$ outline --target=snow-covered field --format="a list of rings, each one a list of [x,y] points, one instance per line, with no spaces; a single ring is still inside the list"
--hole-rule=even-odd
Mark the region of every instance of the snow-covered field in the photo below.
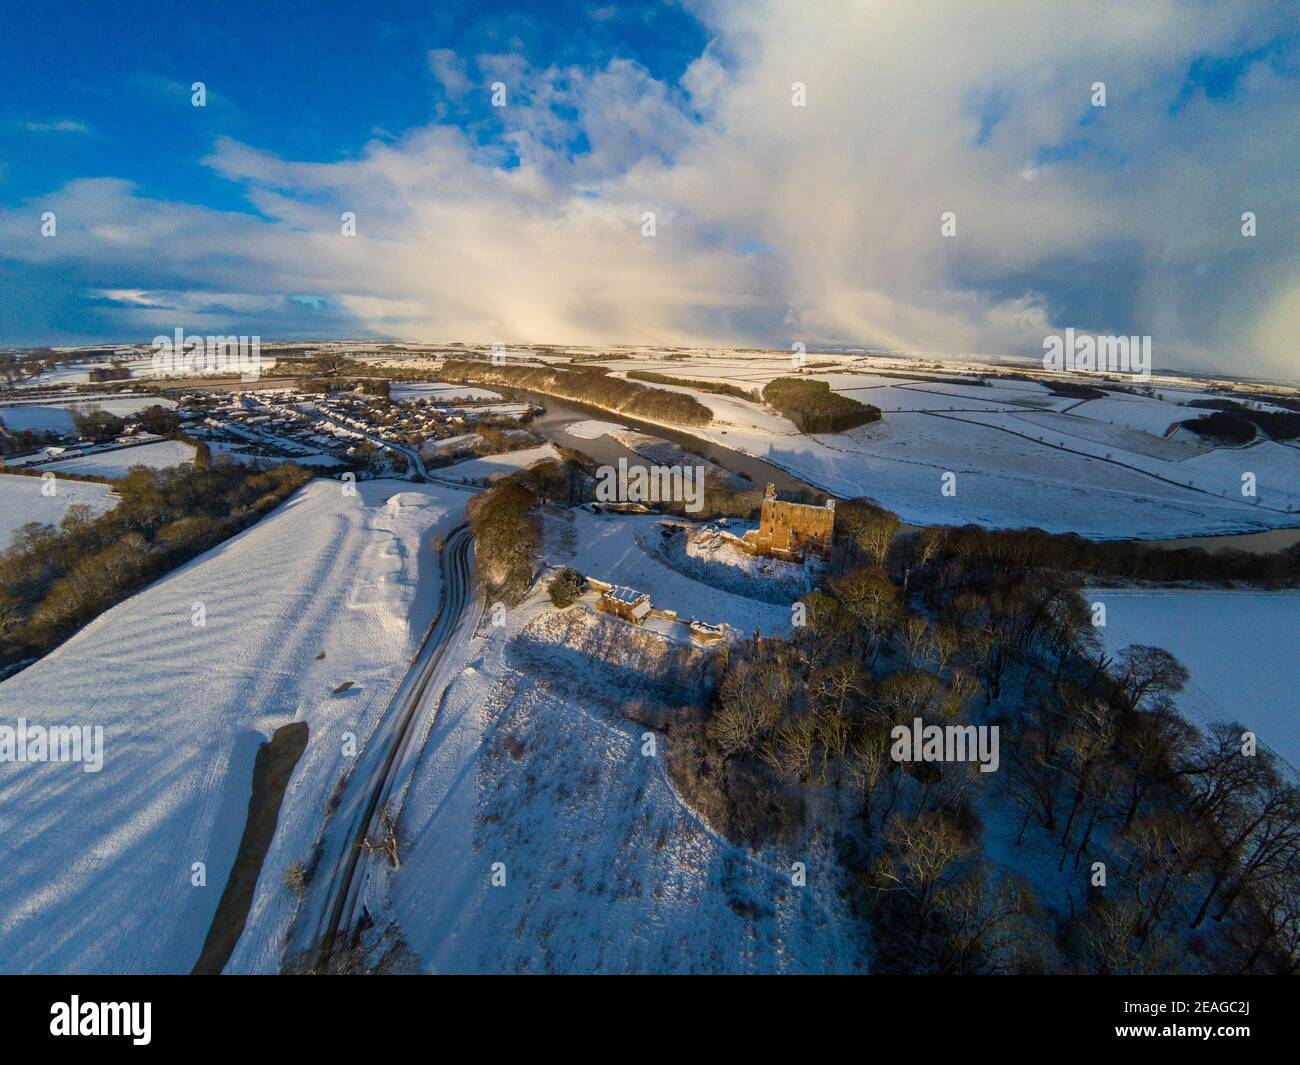
[[[0,419],[10,431],[38,430],[71,433],[75,428],[72,414],[97,409],[121,417],[133,414],[149,406],[155,405],[171,408],[177,406],[173,400],[152,396],[117,396],[107,395],[100,397],[78,397],[64,401],[48,400],[36,403],[17,403],[0,406]]]
[[[61,470],[115,479],[124,477],[132,466],[142,465],[160,469],[173,467],[194,460],[194,446],[179,441],[165,440],[158,442],[85,455],[44,465],[42,469]]]
[[[1170,652],[1190,671],[1190,684],[1177,698],[1179,709],[1196,724],[1207,725],[1214,721],[1237,720],[1256,733],[1261,741],[1300,769],[1300,608],[1300,593],[1285,592],[1159,589],[1085,589],[1087,600],[1106,605],[1106,625],[1100,631],[1109,654],[1135,643],[1156,645]]]
[[[69,385],[84,385],[90,383],[89,374],[91,368],[97,366],[102,367],[110,364],[103,359],[57,366],[52,370],[18,383],[18,388],[43,387]],[[128,368],[133,378],[148,378],[153,375],[152,355],[130,356],[122,360]]]
[[[438,457],[444,457],[462,451],[468,451],[475,447],[483,439],[479,433],[464,433],[441,439],[427,439],[420,446],[421,457],[428,459]]]
[[[1118,425],[1160,437],[1164,436],[1175,423],[1200,417],[1209,412],[1147,397],[1115,395],[1110,398],[1089,400],[1075,407],[1071,412],[1078,417],[1102,424]]]
[[[463,415],[497,415],[516,419],[524,416],[532,409],[530,404],[525,403],[504,402],[470,406],[453,406],[448,408],[453,412]]]
[[[878,407],[884,412],[926,410],[944,412],[974,411],[979,412],[1041,410],[1062,410],[1078,404],[1078,400],[1054,396],[1040,386],[1029,389],[930,382],[912,382],[894,379],[865,379],[873,383],[862,385],[863,378],[847,374],[827,374],[818,378],[828,381],[834,390],[862,402]]]
[[[12,726],[20,715],[34,723],[102,725],[105,733],[103,771],[88,774],[75,764],[0,762],[0,834],[6,850],[0,866],[0,970],[8,972],[188,972],[197,959],[243,831],[256,749],[278,726],[300,719],[310,727],[309,743],[286,792],[274,843],[265,863],[241,948],[275,960],[293,902],[282,881],[289,862],[306,859],[324,818],[328,797],[347,766],[340,737],[348,731],[364,742],[401,678],[437,603],[438,567],[426,537],[460,522],[466,494],[456,489],[388,481],[360,482],[350,497],[334,482],[314,481],[264,520],[112,609],[43,659],[0,685],[0,720]],[[191,886],[192,862],[206,863],[206,887]],[[207,611],[204,627],[191,623],[198,603]]]
[[[564,432],[580,439],[594,439],[621,431],[626,432],[627,428],[617,423],[590,419],[572,423],[565,426]]]
[[[0,406],[0,422],[11,432],[33,431],[63,433],[72,433],[75,427],[71,411],[61,407],[40,405]]]
[[[476,481],[482,479],[495,479],[528,467],[538,462],[559,458],[559,451],[550,443],[538,447],[485,456],[453,464],[437,471],[438,476],[455,480]]]
[[[1037,381],[992,378],[988,385],[952,380],[918,380],[874,374],[866,364],[809,374],[841,393],[882,408],[883,420],[844,433],[805,436],[790,422],[759,403],[673,386],[655,386],[691,393],[713,413],[713,423],[691,433],[775,464],[809,483],[843,496],[870,496],[912,524],[978,524],[999,529],[1028,526],[1104,539],[1161,538],[1246,532],[1300,525],[1300,449],[1264,440],[1248,447],[1213,447],[1182,430],[1170,431],[1177,422],[1202,416],[1206,410],[1185,406],[1186,397],[1209,394],[1159,389],[1156,397],[1116,391],[1094,401],[1054,395]],[[750,389],[790,370],[770,358],[738,359],[733,356],[669,367],[662,362],[619,363],[616,375],[644,366],[675,376],[725,381]],[[955,494],[944,492],[945,474],[955,474]],[[1249,473],[1254,478],[1254,495],[1242,494]]]
[[[503,399],[499,393],[478,387],[440,382],[395,382],[391,383],[390,398],[394,401],[408,401],[418,399],[426,399],[443,404],[452,400],[487,401]]]
[[[388,911],[426,972],[788,972],[852,970],[862,958],[829,856],[815,846],[795,855],[771,848],[752,855],[720,838],[680,800],[663,767],[668,738],[660,733],[655,755],[645,755],[644,726],[620,716],[621,701],[603,672],[587,668],[520,671],[522,643],[542,650],[557,636],[556,614],[541,591],[508,613],[505,627],[483,626],[470,663],[450,689],[431,731],[401,816],[406,845],[400,869],[387,877]],[[655,645],[664,638],[639,631],[630,635],[605,634],[604,645],[618,647],[607,667],[636,669],[670,651]],[[808,864],[808,886],[792,887],[789,867],[794,859]],[[579,656],[573,649],[556,645],[551,652],[572,663]],[[595,627],[625,625],[603,617],[590,619]],[[505,883],[491,883],[495,863]]]
[[[71,364],[55,367],[54,369],[23,380],[16,383],[16,388],[41,388],[70,385],[84,385],[89,383],[89,364]]]
[[[0,474],[0,551],[12,544],[14,533],[24,524],[35,522],[57,525],[72,504],[89,506],[94,516],[110,509],[117,501],[110,496],[111,488],[107,485],[63,479],[55,481],[55,495],[46,497],[42,492],[45,481],[38,477]]]

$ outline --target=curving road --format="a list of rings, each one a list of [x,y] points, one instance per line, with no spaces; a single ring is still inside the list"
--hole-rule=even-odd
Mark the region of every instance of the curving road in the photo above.
[[[334,817],[347,831],[330,833],[334,848],[328,856],[329,881],[313,941],[321,965],[327,961],[337,941],[356,925],[370,857],[366,842],[381,839],[383,811],[392,797],[404,789],[415,761],[411,742],[438,707],[442,694],[452,678],[455,656],[448,658],[447,650],[465,641],[475,630],[482,612],[472,558],[472,537],[467,525],[460,525],[448,535],[441,552],[442,591],[439,609],[406,675],[348,779]]]

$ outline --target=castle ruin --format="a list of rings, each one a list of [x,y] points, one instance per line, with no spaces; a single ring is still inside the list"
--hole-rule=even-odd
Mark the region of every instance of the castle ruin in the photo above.
[[[834,518],[834,499],[828,499],[824,507],[777,500],[775,484],[768,483],[762,504],[759,529],[745,534],[743,541],[754,554],[766,555],[789,561],[803,561],[810,553],[827,559],[831,552]]]

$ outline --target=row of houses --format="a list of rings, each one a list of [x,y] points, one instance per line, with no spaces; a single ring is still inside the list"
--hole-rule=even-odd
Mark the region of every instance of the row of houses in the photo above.
[[[46,445],[32,452],[0,459],[0,467],[36,466],[49,462],[68,460],[98,453],[162,441],[165,437],[135,429],[118,435],[111,440],[97,443],[86,441],[70,444],[56,444]]]

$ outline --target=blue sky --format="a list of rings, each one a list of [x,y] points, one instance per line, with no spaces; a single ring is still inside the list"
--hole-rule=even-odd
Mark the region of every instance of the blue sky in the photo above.
[[[377,335],[418,339],[749,344],[856,344],[938,351],[1033,353],[1046,331],[1062,328],[1154,335],[1158,364],[1286,375],[1300,294],[1297,260],[1295,116],[1300,105],[1300,48],[1286,4],[1099,4],[1086,15],[1065,2],[990,19],[974,5],[705,0],[614,2],[24,4],[0,0],[0,37],[11,43],[0,71],[0,344],[146,339],[175,325],[261,331],[264,336]],[[958,213],[957,239],[937,239],[942,211]],[[58,236],[39,238],[42,211],[56,211]],[[344,210],[360,219],[355,240],[337,231]],[[1106,81],[1107,107],[1091,107],[1088,87]],[[491,107],[490,84],[507,84],[508,107]],[[206,82],[207,107],[191,107],[190,84]],[[1258,236],[1242,238],[1240,215],[1257,213]],[[791,107],[793,82],[807,85],[807,108]],[[653,241],[640,233],[646,210],[658,217]]]
[[[1,17],[10,46],[0,67],[0,157],[5,163],[0,195],[7,204],[44,193],[74,178],[101,174],[130,179],[146,194],[232,209],[248,206],[240,188],[199,165],[219,134],[246,139],[285,158],[333,161],[356,157],[371,140],[441,120],[472,128],[482,125],[492,112],[485,92],[453,100],[431,73],[429,51],[447,49],[461,55],[518,52],[538,62],[596,70],[616,56],[634,59],[658,79],[676,80],[707,43],[700,24],[680,5],[651,4],[620,7],[572,0],[541,0],[383,3],[346,0],[125,3],[21,3],[3,0]],[[203,110],[190,107],[190,85],[202,79],[211,94]]]

